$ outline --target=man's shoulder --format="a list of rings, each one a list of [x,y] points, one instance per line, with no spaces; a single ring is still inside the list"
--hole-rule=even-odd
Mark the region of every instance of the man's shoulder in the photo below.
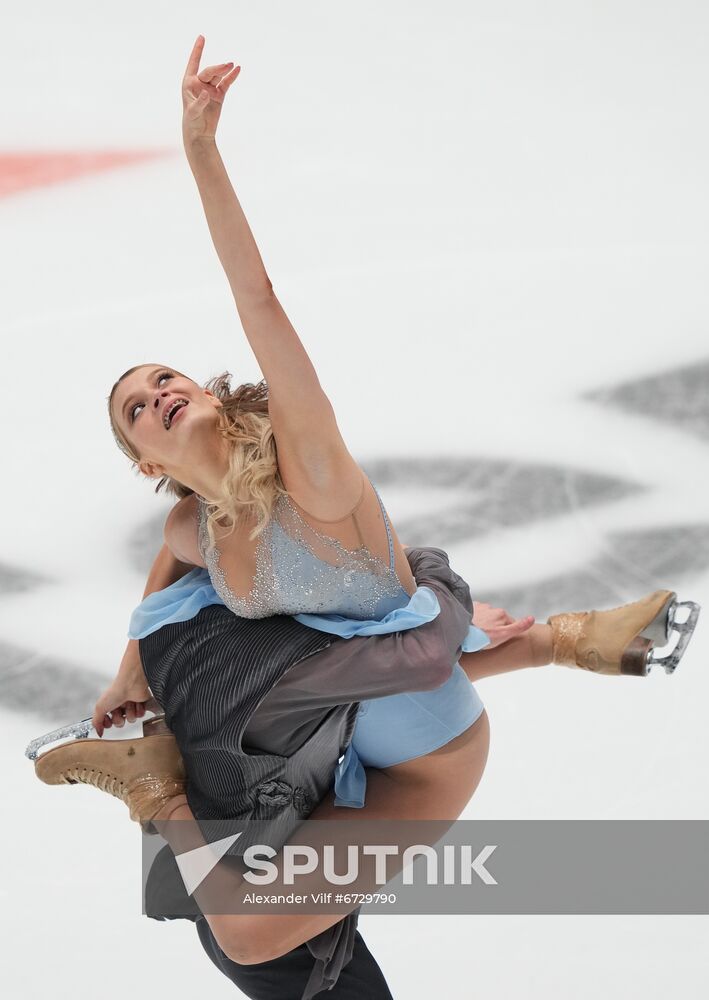
[[[418,547],[406,550],[411,568],[418,585],[426,585],[438,592],[442,589],[450,594],[472,613],[472,596],[467,582],[451,568],[448,554],[442,549],[435,547]]]

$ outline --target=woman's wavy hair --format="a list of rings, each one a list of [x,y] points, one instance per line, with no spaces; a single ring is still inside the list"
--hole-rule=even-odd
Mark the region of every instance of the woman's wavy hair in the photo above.
[[[229,443],[229,469],[222,482],[217,502],[208,504],[207,527],[210,547],[214,546],[216,522],[225,521],[231,535],[239,522],[255,515],[258,521],[249,536],[252,541],[265,529],[277,497],[287,493],[278,469],[276,445],[268,409],[268,386],[263,378],[258,384],[245,383],[232,390],[230,385],[231,373],[224,372],[208,380],[202,388],[210,390],[223,404],[218,408],[217,433]],[[108,400],[109,419],[114,437],[119,447],[130,459],[139,475],[140,457],[115,422],[112,411],[112,402],[116,389],[123,380],[144,365],[137,365],[125,372],[112,387]],[[166,475],[157,482],[155,493],[163,490],[181,499],[195,493],[193,489]],[[172,367],[170,371],[190,378]]]

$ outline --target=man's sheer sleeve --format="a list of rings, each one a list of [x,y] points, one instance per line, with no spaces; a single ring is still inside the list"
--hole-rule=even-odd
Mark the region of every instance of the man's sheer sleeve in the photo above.
[[[411,691],[429,690],[441,686],[451,675],[471,623],[473,605],[468,584],[450,568],[447,554],[442,549],[422,547],[407,550],[406,554],[417,583],[433,590],[439,602],[440,614],[432,621],[405,631],[365,637],[357,636],[347,639],[335,639],[328,648],[304,659],[293,666],[274,691],[287,692],[289,705],[306,704],[311,708],[356,702]]]

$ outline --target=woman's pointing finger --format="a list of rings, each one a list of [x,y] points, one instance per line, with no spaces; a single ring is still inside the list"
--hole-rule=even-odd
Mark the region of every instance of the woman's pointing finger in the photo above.
[[[197,75],[199,68],[199,64],[205,40],[203,36],[199,35],[196,40],[189,58],[185,74],[185,76],[192,75],[192,76]]]

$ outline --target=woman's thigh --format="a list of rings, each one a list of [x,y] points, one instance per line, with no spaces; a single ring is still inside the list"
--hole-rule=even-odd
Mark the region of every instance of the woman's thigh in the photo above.
[[[435,751],[382,770],[381,774],[389,780],[389,787],[375,786],[375,795],[382,809],[386,808],[384,794],[388,797],[395,814],[413,819],[454,819],[459,816],[475,792],[482,778],[488,758],[490,739],[490,727],[487,712],[483,709],[476,721],[460,735]],[[370,801],[370,787],[368,778],[367,800]]]

